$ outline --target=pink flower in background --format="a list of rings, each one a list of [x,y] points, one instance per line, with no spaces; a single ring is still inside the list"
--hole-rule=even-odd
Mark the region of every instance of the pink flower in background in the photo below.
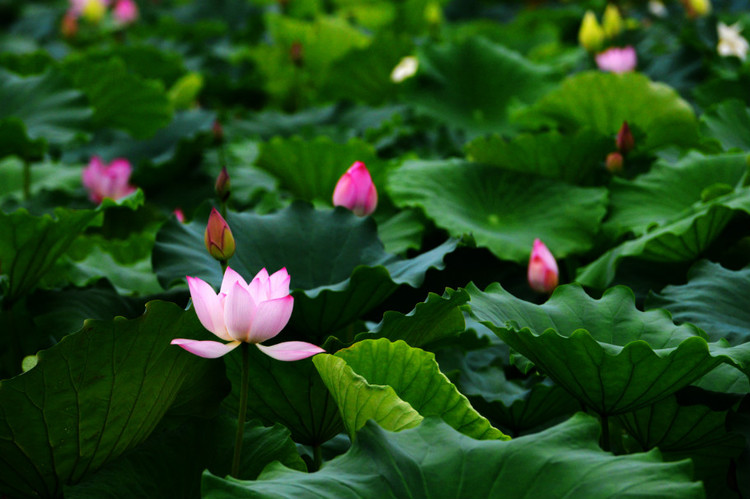
[[[116,22],[122,25],[129,24],[137,20],[139,13],[136,3],[132,0],[117,0],[117,1],[113,9],[113,16]]]
[[[234,270],[227,266],[218,296],[209,284],[198,278],[188,276],[187,279],[195,311],[203,326],[221,339],[230,343],[184,339],[174,339],[171,344],[177,345],[194,354],[206,358],[216,358],[226,354],[244,342],[255,344],[264,353],[277,360],[292,361],[303,359],[325,351],[310,343],[295,341],[281,343],[271,346],[266,346],[259,344],[276,336],[286,325],[291,317],[294,299],[289,293],[290,276],[284,268],[271,275],[263,268],[249,284]]]
[[[535,239],[528,267],[528,272],[527,276],[531,288],[542,293],[551,293],[558,284],[558,267],[555,258],[545,245],[539,239]]]
[[[636,68],[637,62],[637,56],[635,50],[632,46],[627,46],[623,48],[614,47],[596,55],[596,62],[600,70],[616,73],[620,73],[632,71]]]
[[[104,165],[100,157],[94,156],[90,161],[88,166],[83,170],[82,177],[83,184],[87,189],[89,193],[89,198],[94,202],[99,203],[105,198],[119,199],[128,195],[135,191],[135,187],[129,184],[129,180],[132,172],[132,168],[129,162],[125,159],[119,158],[114,160],[108,165]]]
[[[370,214],[375,211],[377,205],[378,199],[377,191],[369,172],[363,162],[357,161],[342,175],[335,188],[333,195],[333,202],[334,206],[343,206],[351,210],[358,216],[365,216]]]
[[[181,223],[185,223],[186,219],[183,210],[180,208],[176,208],[176,209],[172,211],[177,220]]]

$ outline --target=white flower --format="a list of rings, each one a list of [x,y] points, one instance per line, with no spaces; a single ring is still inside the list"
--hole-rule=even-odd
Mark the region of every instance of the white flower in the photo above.
[[[658,0],[650,0],[648,3],[648,8],[650,13],[656,17],[664,18],[668,15],[668,11],[663,2]]]
[[[719,21],[717,28],[719,40],[717,48],[718,54],[724,57],[735,56],[744,61],[746,58],[748,50],[750,47],[747,40],[739,34],[742,30],[737,23],[729,26]]]
[[[416,74],[418,67],[418,61],[416,57],[412,56],[408,56],[401,59],[401,60],[393,69],[390,76],[391,81],[395,83],[400,83]]]

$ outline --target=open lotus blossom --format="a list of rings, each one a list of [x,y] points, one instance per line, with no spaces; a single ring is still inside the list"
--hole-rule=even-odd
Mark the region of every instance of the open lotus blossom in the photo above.
[[[112,12],[115,22],[121,25],[130,24],[136,20],[137,20],[139,12],[136,3],[132,0],[118,0],[114,7]]]
[[[550,293],[558,286],[558,267],[555,258],[545,245],[537,238],[533,243],[533,248],[529,262],[527,275],[530,286],[536,291],[543,293]]]
[[[748,41],[740,34],[742,30],[738,23],[731,25],[727,25],[719,21],[717,28],[719,41],[717,47],[717,51],[722,57],[735,56],[744,61],[746,58],[749,47]]]
[[[243,342],[255,344],[262,352],[273,358],[284,361],[293,361],[303,359],[325,351],[321,348],[309,343],[297,341],[284,342],[271,346],[265,346],[260,344],[274,337],[285,327],[291,317],[294,299],[289,293],[290,276],[284,267],[270,276],[264,267],[249,284],[234,270],[227,266],[223,279],[220,291],[217,295],[209,284],[198,278],[188,276],[187,280],[194,308],[201,323],[205,328],[227,343],[186,339],[174,339],[171,344],[177,345],[194,354],[206,358],[215,358],[225,355]]]
[[[89,198],[94,202],[99,203],[105,198],[119,199],[128,195],[135,191],[135,187],[129,184],[132,168],[129,162],[125,159],[119,158],[113,160],[110,164],[105,165],[100,157],[94,156],[90,161],[87,167],[83,170],[82,177],[83,184],[87,189],[89,193]]]
[[[596,63],[600,70],[616,73],[622,73],[634,70],[637,64],[637,56],[635,50],[632,46],[627,46],[623,48],[614,47],[596,55]]]
[[[334,206],[343,206],[351,210],[358,216],[365,216],[370,214],[375,211],[378,200],[378,194],[369,172],[364,163],[357,160],[342,176],[339,180],[335,188],[333,195],[333,202]]]

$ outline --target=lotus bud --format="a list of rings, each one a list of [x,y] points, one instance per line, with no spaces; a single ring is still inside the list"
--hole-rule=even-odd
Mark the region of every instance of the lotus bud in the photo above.
[[[605,38],[605,33],[603,28],[599,24],[594,13],[591,11],[587,11],[583,19],[579,32],[579,42],[588,52],[595,52],[600,48]]]
[[[229,198],[231,194],[231,185],[230,178],[226,169],[226,166],[223,166],[221,171],[216,180],[215,185],[215,191],[221,202],[225,203]]]
[[[224,134],[222,124],[217,120],[215,120],[212,125],[212,133],[215,143],[219,144],[223,142],[224,138]]]
[[[527,275],[529,283],[532,289],[541,293],[551,293],[558,284],[558,267],[555,259],[552,254],[548,249],[539,239],[535,239],[529,262]]]
[[[611,173],[616,175],[623,171],[624,159],[621,153],[617,152],[612,152],[608,154],[605,163],[606,169]]]
[[[294,41],[290,48],[290,58],[293,64],[297,67],[302,67],[304,64],[304,49],[302,43],[298,41]]]
[[[627,122],[628,121],[623,121],[621,128],[618,132],[616,139],[616,146],[619,152],[623,155],[627,155],[634,147],[635,143],[634,138]]]
[[[183,210],[180,208],[176,208],[173,212],[174,215],[177,220],[181,223],[185,223],[186,219]]]
[[[236,247],[234,238],[228,224],[217,210],[213,208],[209,218],[206,230],[204,236],[205,245],[210,255],[217,260],[222,261],[226,261],[234,255]]]
[[[132,0],[118,0],[113,9],[113,17],[116,23],[122,26],[130,24],[137,20],[139,13],[136,3]]]
[[[363,162],[357,161],[342,175],[335,188],[333,195],[333,202],[334,206],[343,206],[351,210],[358,216],[364,216],[369,215],[376,210],[378,198],[377,191],[368,170]]]
[[[390,78],[393,83],[400,83],[409,78],[415,75],[418,69],[418,59],[414,56],[406,56],[394,67],[391,73]]]
[[[76,34],[78,30],[78,22],[76,14],[72,11],[68,11],[64,16],[61,22],[61,28],[60,26],[61,34],[66,38],[73,38]]]
[[[624,23],[619,11],[617,7],[611,4],[608,4],[605,10],[602,21],[602,27],[607,38],[614,38],[622,32]]]

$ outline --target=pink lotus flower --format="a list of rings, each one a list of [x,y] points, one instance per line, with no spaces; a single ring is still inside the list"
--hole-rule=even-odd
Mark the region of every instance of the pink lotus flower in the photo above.
[[[137,4],[132,0],[118,0],[113,9],[113,15],[115,22],[121,25],[129,24],[137,20],[139,14]]]
[[[216,358],[226,354],[244,342],[255,344],[264,353],[277,360],[292,361],[303,359],[325,351],[310,343],[295,341],[281,343],[271,346],[266,346],[259,344],[276,336],[286,325],[291,317],[294,299],[289,293],[290,276],[284,268],[271,275],[263,268],[248,285],[234,269],[226,267],[220,291],[218,296],[209,284],[198,278],[187,277],[194,308],[199,319],[204,327],[227,343],[186,339],[173,339],[171,344],[177,345],[194,354],[206,358]]]
[[[119,158],[113,160],[110,164],[105,166],[100,157],[96,156],[90,160],[89,165],[83,170],[82,177],[83,184],[89,192],[89,198],[94,202],[99,203],[106,197],[117,200],[130,194],[137,189],[128,183],[132,172],[132,168],[129,162],[125,159]]]
[[[377,205],[378,199],[377,191],[368,170],[363,162],[357,161],[342,175],[335,188],[333,195],[333,202],[334,206],[343,206],[351,210],[358,216],[365,216],[370,214],[375,211]]]
[[[555,258],[545,245],[539,239],[535,239],[533,245],[531,256],[529,262],[527,275],[530,286],[536,291],[543,293],[551,293],[558,284],[558,267]]]
[[[636,68],[637,62],[637,56],[635,50],[632,46],[627,46],[623,48],[614,47],[596,55],[596,63],[600,70],[616,73],[620,73],[632,71]]]

